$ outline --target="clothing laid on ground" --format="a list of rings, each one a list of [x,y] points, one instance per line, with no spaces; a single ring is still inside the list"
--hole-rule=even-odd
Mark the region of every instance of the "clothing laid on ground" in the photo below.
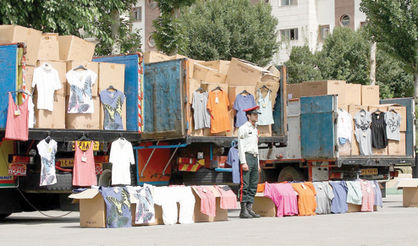
[[[348,212],[347,197],[347,189],[348,189],[345,181],[332,181],[328,183],[331,185],[333,189],[334,197],[331,204],[331,212],[335,214],[344,213]]]
[[[247,121],[246,123],[241,126],[238,130],[238,145],[239,157],[241,164],[246,163],[248,162],[245,158],[245,153],[250,153],[258,156],[258,132],[257,128]]]
[[[251,154],[247,152],[245,155],[246,164],[248,165],[248,171],[243,171],[242,168],[242,164],[241,167],[241,171],[242,179],[241,177],[240,196],[240,201],[246,203],[253,203],[255,194],[256,194],[258,181],[259,180],[258,163],[258,157]]]
[[[97,185],[97,180],[95,168],[95,162],[93,152],[93,141],[91,141],[88,150],[82,151],[79,146],[79,142],[77,140],[75,143],[75,155],[74,159],[73,178],[73,186],[90,186]]]
[[[363,194],[362,198],[361,211],[364,212],[373,212],[374,210],[374,206],[375,200],[374,202],[375,196],[374,191],[373,184],[371,181],[363,180],[360,181],[362,193]]]
[[[208,215],[206,216],[215,217],[216,215],[216,198],[212,190],[207,187],[203,186],[194,186],[194,188],[197,192],[201,200],[201,205],[200,209],[201,213]]]
[[[62,85],[59,76],[58,71],[52,67],[49,63],[43,63],[42,65],[34,69],[33,75],[32,88],[36,86],[38,95],[37,98],[37,109],[42,109],[46,110],[53,111],[54,99],[54,94],[55,90],[58,90],[62,88]]]
[[[254,96],[248,93],[249,94],[243,95],[245,94],[238,94],[236,97],[234,104],[234,108],[236,111],[236,118],[235,127],[239,128],[241,126],[245,123],[247,122],[247,118],[246,114],[243,110],[257,106],[255,101]]]
[[[211,133],[218,133],[227,131],[231,131],[232,128],[228,108],[230,104],[229,103],[228,94],[221,90],[217,90],[209,92],[208,99],[207,109],[208,109],[211,116]]]
[[[303,183],[293,183],[291,184],[293,188],[298,194],[298,204],[299,216],[308,216],[317,215],[315,214],[316,206],[316,197],[315,199],[316,192],[314,187],[312,183],[310,182],[305,182]]]
[[[400,129],[401,117],[398,113],[391,111],[385,113],[385,117],[386,129],[387,139],[392,140],[400,141]]]
[[[372,148],[371,131],[370,127],[372,122],[371,115],[370,113],[364,110],[361,110],[356,114],[354,118],[355,124],[355,133],[356,139],[359,144],[360,154],[363,155],[372,155]]]
[[[220,202],[220,208],[223,209],[236,209],[237,207],[237,198],[235,194],[230,188],[229,186],[225,185],[221,186],[215,186],[218,191],[221,195]]]
[[[359,181],[346,181],[347,189],[347,203],[355,204],[357,205],[361,205],[362,203],[362,190],[361,185]]]
[[[374,188],[374,192],[375,196],[374,201],[374,205],[378,206],[383,207],[382,195],[381,190],[377,181],[373,181],[372,187]]]
[[[21,105],[17,106],[10,92],[8,94],[9,99],[8,102],[8,111],[7,118],[5,135],[5,139],[27,141],[29,133],[28,124],[29,120],[28,103],[28,97]]]
[[[388,141],[386,131],[385,113],[380,113],[380,114],[376,112],[372,114],[371,133],[372,143],[372,147],[379,149],[386,148],[388,144]]]
[[[92,86],[96,83],[97,77],[96,73],[88,69],[71,69],[66,75],[67,80],[70,85],[70,94],[68,104],[68,113],[94,113],[94,107],[92,95]]]
[[[232,182],[236,184],[239,184],[240,182],[240,165],[239,158],[238,149],[234,147],[231,147],[228,153],[228,155],[226,163],[232,167]]]
[[[155,223],[155,214],[154,203],[152,194],[151,189],[149,185],[144,185],[144,187],[136,186],[128,186],[127,189],[129,193],[130,199],[131,204],[136,204],[135,215],[135,223],[138,224]]]
[[[262,125],[262,126],[266,125],[270,125],[274,124],[274,123],[271,98],[270,99],[271,94],[270,90],[268,91],[266,96],[264,97],[263,97],[260,89],[258,89],[257,92],[257,96],[258,98],[257,103],[260,108],[259,109],[260,113],[258,119],[257,125]]]
[[[331,207],[332,199],[334,198],[334,194],[332,188],[329,184],[328,182],[314,182],[313,184],[315,188],[316,192],[316,197],[317,207],[315,213],[318,214],[330,214],[331,212]]]
[[[125,100],[125,97],[124,93],[118,90],[112,91],[107,90],[103,90],[99,93],[100,99],[102,103],[104,111],[104,119],[103,126],[105,130],[122,130],[125,128],[123,127],[122,114],[123,104]]]
[[[211,124],[211,117],[207,108],[208,98],[208,92],[200,92],[197,91],[193,92],[192,104],[194,120],[194,129],[196,130],[204,128],[210,128]]]
[[[126,187],[100,187],[100,191],[104,199],[106,206],[106,226],[109,228],[114,228],[131,227],[132,223],[131,204],[129,197],[129,193]]]
[[[131,185],[131,180],[130,165],[135,163],[135,161],[132,144],[125,139],[120,138],[112,142],[109,159],[109,162],[112,163],[112,185]]]
[[[296,215],[299,213],[298,208],[298,203],[297,194],[289,183],[284,183],[272,184],[265,182],[264,189],[264,195],[272,200],[275,205],[277,209],[276,217],[279,217]]]
[[[41,141],[37,144],[37,146],[38,152],[41,158],[41,167],[40,182],[40,186],[51,185],[57,183],[56,173],[55,166],[55,157],[57,150],[57,143],[55,140],[51,139],[49,140],[49,144],[45,139]]]

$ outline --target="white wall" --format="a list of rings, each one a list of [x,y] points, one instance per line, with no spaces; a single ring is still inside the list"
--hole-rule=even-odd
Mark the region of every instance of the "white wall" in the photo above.
[[[360,6],[361,0],[355,0],[355,14],[354,18],[355,20],[354,27],[355,25],[355,30],[358,30],[361,26],[361,22],[365,22],[367,17],[366,16],[363,12],[360,11]]]

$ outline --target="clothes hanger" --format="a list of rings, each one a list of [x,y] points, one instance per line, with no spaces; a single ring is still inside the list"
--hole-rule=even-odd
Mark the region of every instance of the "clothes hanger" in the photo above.
[[[243,95],[241,94],[248,94],[246,95],[250,94],[248,91],[244,90],[239,94]]]
[[[265,89],[269,91],[272,91],[265,85],[264,85],[259,89]]]
[[[122,141],[126,141],[127,140],[123,137],[122,133],[119,133],[119,139],[124,140]]]
[[[51,139],[50,134],[50,132],[48,132],[48,136],[43,140],[47,141],[45,142],[49,144]]]
[[[117,89],[112,86],[114,85],[110,85],[106,90],[110,90],[117,91]]]
[[[83,131],[83,135],[76,141],[87,141],[92,140],[88,138],[84,132]]]
[[[83,65],[79,65],[79,66],[73,69],[73,70],[84,69],[82,70],[87,70],[87,68]]]
[[[196,92],[203,92],[204,91],[203,88],[201,88],[201,87],[197,89]]]
[[[219,86],[218,86],[211,91],[219,90],[222,91],[221,87]]]
[[[29,96],[32,96],[30,93],[25,91],[21,89],[14,91],[10,91],[10,93],[23,93]]]

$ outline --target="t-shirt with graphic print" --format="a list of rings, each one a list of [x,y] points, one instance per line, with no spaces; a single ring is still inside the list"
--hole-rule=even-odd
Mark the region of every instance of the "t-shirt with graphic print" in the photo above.
[[[103,90],[99,93],[100,99],[103,105],[104,113],[104,130],[123,130],[122,111],[122,107],[125,100],[125,96],[124,93],[118,90],[112,92],[108,90]]]
[[[131,227],[132,223],[131,204],[129,197],[129,192],[126,187],[103,187],[103,186],[99,188],[102,196],[103,196],[106,206],[106,227],[111,228]]]
[[[57,150],[57,143],[55,140],[51,139],[48,144],[45,139],[38,143],[37,147],[39,155],[40,155],[41,159],[41,167],[40,182],[40,186],[51,185],[57,183],[56,173],[55,166],[55,157]]]
[[[88,69],[84,70],[85,69],[77,69],[79,70],[71,69],[66,75],[67,80],[70,85],[70,95],[69,99],[67,113],[94,113],[94,106],[92,96],[92,86],[96,83],[97,77],[96,73]]]
[[[384,116],[385,116],[386,127],[387,139],[392,140],[400,141],[400,128],[401,116],[397,113],[390,111],[388,112],[386,112]]]

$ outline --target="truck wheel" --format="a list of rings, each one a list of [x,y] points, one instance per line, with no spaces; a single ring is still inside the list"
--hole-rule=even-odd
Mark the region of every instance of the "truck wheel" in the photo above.
[[[10,215],[12,214],[10,213],[6,213],[8,214],[0,214],[0,220],[4,219]]]
[[[280,172],[280,173],[278,177],[278,182],[289,181],[304,181],[304,177],[302,173],[297,169],[291,166],[290,166],[283,168]]]
[[[103,186],[107,187],[111,186],[111,170],[107,169],[104,169],[102,173],[99,178],[98,184],[99,186]]]

